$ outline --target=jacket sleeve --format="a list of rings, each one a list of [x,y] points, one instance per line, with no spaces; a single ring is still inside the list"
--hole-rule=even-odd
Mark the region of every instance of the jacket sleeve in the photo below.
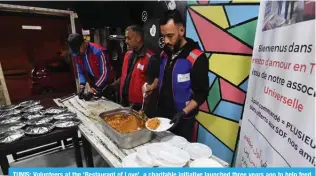
[[[191,71],[192,88],[193,94],[194,92],[193,100],[195,100],[198,104],[199,106],[207,99],[209,86],[208,72],[208,68],[209,64],[208,60],[205,54],[204,53],[198,57]]]
[[[79,84],[85,86],[86,84],[86,79],[82,69],[80,65],[77,60],[76,58],[75,60],[76,68],[78,76]]]
[[[102,51],[102,53],[101,51],[99,55],[98,53],[98,57],[100,68],[99,67],[100,71],[100,75],[101,75],[99,79],[97,80],[95,85],[97,89],[98,88],[102,88],[106,83],[108,79],[109,75],[109,63],[107,62],[107,58],[108,59],[106,54]]]
[[[159,77],[160,65],[158,58],[154,55],[151,57],[150,56],[147,67],[145,74],[146,76],[146,80],[148,84],[152,84],[155,79]]]

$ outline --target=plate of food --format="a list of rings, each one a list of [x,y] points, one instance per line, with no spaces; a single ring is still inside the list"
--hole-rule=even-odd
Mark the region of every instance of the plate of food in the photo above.
[[[169,130],[173,125],[173,123],[170,124],[171,120],[167,118],[157,117],[149,119],[146,122],[146,128],[151,131],[157,132],[161,132]]]

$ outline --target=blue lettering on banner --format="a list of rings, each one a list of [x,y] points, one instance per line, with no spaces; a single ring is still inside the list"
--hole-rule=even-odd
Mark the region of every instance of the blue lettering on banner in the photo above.
[[[315,176],[315,168],[9,168],[9,176]]]

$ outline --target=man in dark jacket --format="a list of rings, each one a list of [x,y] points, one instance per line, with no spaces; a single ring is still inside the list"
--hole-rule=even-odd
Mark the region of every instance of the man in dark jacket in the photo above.
[[[195,117],[198,112],[198,107],[206,100],[208,93],[209,80],[208,79],[208,69],[209,65],[207,57],[200,49],[198,43],[184,36],[185,32],[185,28],[179,11],[175,10],[168,10],[160,21],[161,34],[164,38],[165,48],[161,55],[160,74],[158,84],[159,94],[157,116],[171,118],[174,125],[171,131],[177,135],[185,137],[189,141],[194,141],[193,137],[194,131]],[[150,92],[146,91],[148,95]]]

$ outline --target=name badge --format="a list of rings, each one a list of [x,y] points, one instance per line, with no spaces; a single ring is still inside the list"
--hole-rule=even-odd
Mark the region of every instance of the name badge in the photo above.
[[[185,82],[190,80],[190,73],[186,73],[188,74],[180,74],[176,75],[178,76],[178,82]]]
[[[137,68],[143,71],[144,67],[144,65],[139,64],[138,63]]]

